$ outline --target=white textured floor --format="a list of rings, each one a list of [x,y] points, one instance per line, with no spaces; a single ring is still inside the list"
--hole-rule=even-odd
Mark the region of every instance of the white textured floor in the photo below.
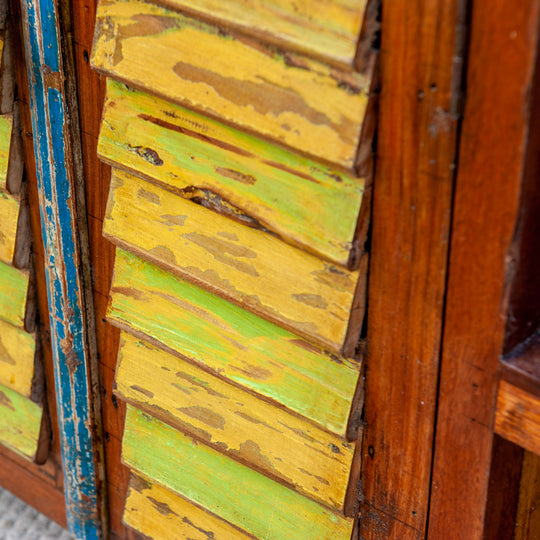
[[[20,500],[4,489],[0,488],[0,540],[72,540],[72,537],[61,527]]]

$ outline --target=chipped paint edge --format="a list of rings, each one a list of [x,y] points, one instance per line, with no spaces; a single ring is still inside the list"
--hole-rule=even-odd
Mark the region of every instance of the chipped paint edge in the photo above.
[[[46,276],[57,407],[64,479],[67,522],[70,533],[77,539],[96,539],[106,537],[106,531],[102,530],[100,491],[103,480],[94,430],[92,399],[100,399],[93,395],[90,373],[90,359],[79,242],[70,140],[68,130],[68,108],[64,85],[65,73],[61,57],[59,9],[56,0],[22,0],[22,4],[25,53],[30,89],[31,112],[37,173],[41,223],[45,253]]]

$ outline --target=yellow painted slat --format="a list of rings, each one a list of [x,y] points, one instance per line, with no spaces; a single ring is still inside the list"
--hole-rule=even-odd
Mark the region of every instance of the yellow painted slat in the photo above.
[[[343,510],[354,452],[354,445],[252,395],[225,382],[178,358],[126,333],[122,333],[115,381],[117,394],[129,403],[205,442],[217,450],[290,486],[310,497],[339,510]]]
[[[257,224],[275,233],[285,241],[343,266],[347,266],[353,249],[358,253],[365,238],[355,238],[355,229],[364,198],[365,180],[299,155],[146,93],[131,89],[109,78],[98,147],[98,155],[106,161],[152,180],[188,198],[199,195],[204,189],[239,210],[232,217],[253,224]],[[216,203],[212,208],[216,211],[226,211],[225,207]]]
[[[296,540],[350,540],[354,520],[345,518],[288,488],[192,439],[171,427],[133,408],[128,405],[122,448],[122,459],[127,466],[257,537],[267,540],[280,540],[292,538]]]
[[[13,325],[20,328],[24,328],[24,322],[26,306],[26,301],[29,282],[29,277],[28,272],[24,272],[0,261],[0,319]]]
[[[131,474],[128,492],[123,515],[123,520],[126,525],[154,540],[247,540],[253,537],[186,500],[172,492],[135,474]]]
[[[34,367],[35,343],[34,337],[26,332],[0,320],[0,384],[9,388],[28,398],[31,396]]]
[[[11,137],[13,125],[13,114],[6,114],[4,115],[0,115],[0,190],[5,191],[6,189],[6,183],[11,144]]]
[[[359,375],[359,363],[328,354],[285,330],[125,251],[117,249],[108,318],[114,324],[148,338],[234,384],[244,387],[295,412],[341,436],[345,433],[354,394]]]
[[[39,450],[40,442],[40,436],[42,421],[42,408],[31,400],[4,386],[0,385],[0,444],[5,445],[20,455],[30,460],[34,460]]]
[[[104,228],[106,237],[126,248],[211,291],[328,349],[338,353],[342,350],[347,335],[359,272],[349,272],[295,248],[264,232],[246,227],[159,187],[119,170],[113,172]]]
[[[244,37],[235,37],[222,29],[208,25],[175,12],[137,0],[101,0],[98,6],[92,65],[104,73],[196,110],[200,111],[308,154],[340,165],[350,170],[354,167],[363,119],[366,111],[370,79],[358,73],[341,71],[306,57],[276,49]]]
[[[15,197],[0,189],[0,261],[8,264],[12,264],[14,258],[16,243],[18,219],[19,215],[20,203]]]
[[[321,2],[317,0],[304,0],[300,2],[292,0],[157,0],[156,3],[182,10],[216,21],[227,27],[236,27],[287,48],[292,47],[337,62],[352,64],[356,50],[356,46],[360,33],[366,6],[366,0],[334,0],[330,2]]]

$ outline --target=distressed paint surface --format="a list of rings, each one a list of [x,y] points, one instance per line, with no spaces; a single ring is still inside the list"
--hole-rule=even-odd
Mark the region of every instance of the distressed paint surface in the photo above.
[[[29,279],[28,273],[14,268],[6,263],[0,261],[0,319],[13,325],[20,328],[24,328],[24,320]]]
[[[249,225],[268,229],[286,241],[343,266],[347,266],[355,237],[355,228],[362,203],[365,184],[364,180],[303,157],[151,95],[135,90],[130,90],[122,84],[109,79],[98,147],[99,156],[111,164],[117,164],[138,175],[142,175],[188,198],[199,195],[199,190],[208,190],[239,210],[232,216]],[[357,238],[357,243],[362,244],[365,239]]]
[[[210,445],[217,450],[290,486],[318,501],[342,511],[354,452],[354,445],[326,432],[303,420],[221,380],[188,363],[124,332],[121,338],[115,382],[117,394],[129,403]]]
[[[123,462],[140,473],[253,535],[268,540],[282,540],[287,537],[299,540],[349,540],[352,532],[353,521],[342,517],[311,500],[251,469],[238,463],[138,410],[128,406],[122,449]]]
[[[113,174],[103,231],[106,237],[192,282],[231,301],[332,351],[340,352],[346,337],[359,273],[345,270],[295,248],[264,232],[246,227],[156,186],[121,171],[116,170]]]
[[[8,165],[10,153],[11,139],[13,124],[13,114],[6,114],[4,115],[0,115],[0,190],[6,190],[6,182],[8,170]]]
[[[344,436],[359,373],[359,366],[357,362],[328,354],[279,327],[246,311],[127,252],[117,249],[114,275],[108,317],[113,324],[151,338],[177,354],[232,382],[282,405],[333,432]]]
[[[369,78],[358,73],[341,71],[295,53],[285,52],[244,37],[235,37],[224,30],[184,16],[179,13],[136,0],[101,0],[98,7],[92,61],[94,67],[112,77],[126,81],[176,102],[257,133],[318,158],[322,158],[351,170],[354,166],[369,89]]]
[[[7,192],[0,189],[0,261],[8,264],[12,264],[15,252],[16,239],[17,235],[17,229],[20,205],[19,201]]]
[[[198,507],[169,490],[131,473],[128,492],[123,515],[123,520],[125,524],[154,540],[248,540],[254,537],[243,532],[221,519]]]
[[[97,448],[100,438],[92,413],[92,400],[99,400],[99,392],[92,394],[86,320],[84,310],[82,264],[79,251],[79,230],[76,216],[70,125],[64,88],[65,73],[61,55],[58,4],[53,0],[22,0],[22,24],[29,86],[33,136],[44,252],[55,385],[68,529],[76,539],[98,539],[101,535],[102,508],[98,499],[99,483],[103,481]]]
[[[352,64],[356,51],[356,46],[361,29],[367,0],[335,0],[331,2],[322,2],[315,0],[294,1],[288,0],[156,0],[156,3],[185,11],[214,20],[226,27],[236,26],[248,33],[253,33],[261,38],[278,44],[286,48],[292,47],[339,63]]]
[[[28,459],[33,460],[37,452],[38,448],[43,410],[39,405],[4,386],[0,385],[0,443],[7,446],[18,454]]]
[[[5,386],[27,398],[31,396],[34,367],[35,343],[34,337],[22,330],[0,320],[0,385]]]

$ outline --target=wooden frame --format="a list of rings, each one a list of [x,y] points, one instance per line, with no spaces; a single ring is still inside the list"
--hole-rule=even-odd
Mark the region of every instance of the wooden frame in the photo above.
[[[77,214],[77,202],[81,212],[81,199],[75,184],[75,171],[72,154],[73,118],[63,81],[66,77],[61,46],[61,29],[58,5],[52,0],[38,2],[22,1],[22,11],[26,59],[30,91],[34,147],[39,188],[39,202],[46,261],[50,324],[60,438],[64,476],[64,488],[68,529],[77,538],[99,538],[105,525],[103,508],[106,498],[99,492],[103,479],[101,460],[99,426],[96,430],[94,411],[99,411],[99,393],[95,390],[92,378],[91,319],[92,307],[85,290],[89,282],[82,270],[85,261],[80,242],[81,222]]]
[[[531,123],[529,89],[537,77],[540,0],[531,0],[520,10],[501,0],[486,4],[464,0],[398,0],[384,3],[381,63],[381,94],[371,245],[367,363],[358,539],[444,538],[450,528],[454,536],[475,539],[508,532],[513,522],[487,523],[485,512],[498,507],[491,495],[504,480],[514,487],[520,466],[519,450],[493,437],[499,373],[499,361],[505,338],[505,318],[512,274],[506,257],[516,236],[523,177],[533,172],[527,159],[536,147],[529,139]],[[54,0],[24,1],[29,28],[26,37],[29,77],[39,83],[33,87],[34,129],[42,211],[55,199],[56,216],[42,214],[51,307],[63,298],[74,310],[51,318],[61,436],[65,471],[76,462],[89,467],[88,484],[80,484],[74,476],[65,475],[69,529],[82,539],[99,535],[97,515],[107,502],[98,489],[100,451],[92,446],[92,432],[85,428],[76,433],[66,427],[74,409],[76,383],[70,383],[60,337],[65,330],[74,334],[75,351],[82,361],[73,372],[80,384],[78,411],[92,422],[91,396],[97,397],[96,382],[88,368],[92,363],[85,319],[89,302],[83,293],[84,275],[79,272],[79,218],[89,217],[91,255],[97,269],[93,286],[97,307],[97,328],[102,390],[112,534],[128,538],[120,517],[129,477],[120,463],[120,440],[124,411],[111,392],[118,333],[103,320],[113,262],[111,246],[100,236],[109,171],[96,159],[97,115],[102,105],[103,83],[88,67],[95,1],[74,2],[74,50],[80,96],[88,211],[74,204],[74,174],[66,157],[71,143],[65,132],[60,138],[67,146],[46,148],[40,144],[50,140],[55,126],[46,122],[45,111],[56,104],[46,96],[50,91],[63,106],[56,119],[74,112],[60,83],[61,63],[58,45],[58,8]],[[70,270],[62,274],[78,284],[72,296],[52,264],[59,254]],[[49,149],[66,153],[55,157],[66,165],[66,177],[50,168]],[[512,456],[516,465],[505,479],[497,474],[502,455]],[[53,26],[40,28],[40,15],[47,8],[55,15]],[[36,39],[52,38],[51,47],[40,49],[57,58],[40,57]],[[17,494],[37,504],[30,480]],[[42,479],[35,484],[42,499],[54,490]],[[16,461],[16,478],[24,478],[27,471]],[[90,497],[89,507],[82,503],[82,495]],[[50,502],[58,506],[58,490]],[[461,110],[464,89],[468,99]],[[510,437],[501,426],[500,435]],[[0,483],[10,485],[0,474]]]
[[[440,346],[442,338],[446,267],[450,221],[464,42],[465,1],[434,2],[418,0],[386,3],[383,8],[381,55],[381,87],[377,161],[373,197],[372,257],[368,298],[367,366],[359,534],[361,539],[398,538],[422,538],[425,534],[428,512],[430,474]]]

